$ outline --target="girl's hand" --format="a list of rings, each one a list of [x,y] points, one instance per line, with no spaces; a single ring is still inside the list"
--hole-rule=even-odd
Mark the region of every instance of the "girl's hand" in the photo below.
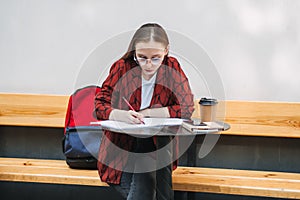
[[[169,111],[167,107],[163,107],[159,108],[149,108],[139,111],[139,113],[146,117],[159,118],[169,118],[170,116]]]
[[[109,118],[110,120],[121,121],[133,124],[141,124],[144,117],[144,115],[137,112],[131,110],[127,111],[124,110],[114,109],[110,114]]]
[[[145,117],[150,117],[150,109],[148,108],[147,109],[139,110],[141,111],[137,112]]]

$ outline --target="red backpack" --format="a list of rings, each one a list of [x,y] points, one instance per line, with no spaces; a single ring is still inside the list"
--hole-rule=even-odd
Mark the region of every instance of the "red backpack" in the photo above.
[[[100,145],[101,141],[102,133],[101,127],[97,125],[90,125],[90,122],[97,121],[97,120],[94,114],[94,102],[96,94],[101,91],[101,88],[97,86],[93,85],[78,89],[71,95],[69,99],[68,108],[66,113],[64,134],[63,143],[63,152],[66,157],[66,161],[68,165],[73,168],[97,169],[97,162],[98,152]]]

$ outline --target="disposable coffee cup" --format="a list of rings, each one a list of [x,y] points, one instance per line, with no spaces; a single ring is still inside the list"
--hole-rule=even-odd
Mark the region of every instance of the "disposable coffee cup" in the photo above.
[[[216,121],[216,117],[217,107],[218,102],[217,99],[211,98],[201,98],[199,102],[200,106],[200,116],[201,122],[212,122]]]

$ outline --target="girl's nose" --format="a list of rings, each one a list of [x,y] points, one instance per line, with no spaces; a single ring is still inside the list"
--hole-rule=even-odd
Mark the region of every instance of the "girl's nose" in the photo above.
[[[148,66],[152,66],[152,64],[151,59],[147,59],[146,62],[145,66],[150,67]]]

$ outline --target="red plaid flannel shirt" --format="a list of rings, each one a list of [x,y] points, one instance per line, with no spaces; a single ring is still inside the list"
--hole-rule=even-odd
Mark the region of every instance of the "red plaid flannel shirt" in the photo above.
[[[106,120],[109,118],[110,113],[114,108],[128,110],[128,107],[122,99],[123,95],[126,98],[136,111],[140,111],[141,99],[141,68],[134,62],[121,59],[112,65],[109,75],[103,83],[101,92],[96,95],[95,104],[97,119]],[[168,107],[171,118],[190,118],[194,110],[193,96],[187,78],[176,59],[172,57],[166,57],[157,72],[156,82],[152,99],[149,107]],[[127,151],[132,151],[135,147],[135,138],[129,135],[106,131],[105,131],[99,151],[98,171],[102,181],[119,185],[122,171],[116,170],[113,166],[119,169],[126,165],[128,156],[126,153],[113,158],[112,159],[107,149],[112,142],[119,147]],[[108,166],[99,161],[104,161],[110,164]],[[177,165],[176,161],[174,166],[174,170]]]

